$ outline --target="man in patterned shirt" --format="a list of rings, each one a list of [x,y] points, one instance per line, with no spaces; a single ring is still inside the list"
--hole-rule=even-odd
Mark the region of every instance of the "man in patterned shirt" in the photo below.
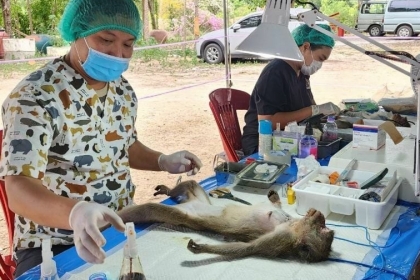
[[[138,11],[132,0],[71,0],[66,7],[60,25],[60,31],[64,39],[72,43],[69,53],[48,63],[22,80],[4,102],[2,110],[4,129],[3,145],[1,157],[0,176],[4,176],[10,209],[16,213],[14,242],[15,258],[17,265],[16,276],[41,263],[41,244],[43,238],[51,238],[54,255],[74,245],[80,257],[90,263],[103,263],[105,256],[102,246],[106,242],[99,229],[109,223],[123,232],[124,224],[115,212],[132,203],[135,189],[130,176],[130,168],[142,170],[165,171],[170,173],[195,172],[203,165],[195,155],[187,151],[166,155],[145,146],[137,138],[135,127],[137,112],[137,99],[132,87],[121,75],[128,67],[134,44],[140,35],[141,23]]]

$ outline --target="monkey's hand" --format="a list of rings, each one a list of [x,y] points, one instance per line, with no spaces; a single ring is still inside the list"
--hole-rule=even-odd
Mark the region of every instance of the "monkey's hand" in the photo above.
[[[281,203],[279,194],[274,190],[270,190],[267,195],[268,198],[272,204],[278,207],[281,207]]]
[[[203,253],[203,247],[206,245],[201,245],[196,243],[191,239],[190,239],[187,246],[188,250],[189,250],[193,253],[196,254]]]
[[[169,194],[171,190],[170,188],[165,185],[159,185],[155,188],[156,192],[152,195],[156,196],[161,194],[165,195],[170,196]]]

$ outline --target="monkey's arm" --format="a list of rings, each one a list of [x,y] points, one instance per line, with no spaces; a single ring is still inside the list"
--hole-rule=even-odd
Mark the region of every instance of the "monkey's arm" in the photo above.
[[[272,232],[265,234],[249,243],[239,242],[234,242],[217,245],[197,244],[191,239],[188,244],[188,249],[195,254],[202,253],[209,253],[223,255],[235,258],[240,258],[253,255],[256,255],[268,257],[279,257],[289,255],[293,249],[296,240],[292,232],[287,227],[281,227]]]
[[[204,230],[202,223],[199,218],[195,217],[184,212],[175,207],[165,205],[156,203],[148,203],[144,204],[138,205],[128,207],[122,210],[117,213],[122,219],[125,223],[129,222],[140,223],[144,223],[155,222],[166,223],[174,225],[183,225],[190,228],[197,230]]]

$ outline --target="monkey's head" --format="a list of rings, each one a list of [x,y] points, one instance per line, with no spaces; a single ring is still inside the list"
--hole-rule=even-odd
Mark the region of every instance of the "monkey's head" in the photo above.
[[[318,262],[327,260],[331,251],[331,247],[334,236],[334,231],[325,226],[325,217],[321,212],[311,208],[303,219],[299,220],[294,228],[297,235],[298,242],[296,250],[297,257],[301,260],[309,262]]]

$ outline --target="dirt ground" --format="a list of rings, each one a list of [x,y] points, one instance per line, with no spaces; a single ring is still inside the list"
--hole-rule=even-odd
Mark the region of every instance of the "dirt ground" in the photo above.
[[[168,154],[185,148],[200,157],[204,166],[194,179],[199,181],[213,174],[213,160],[215,155],[223,150],[216,125],[208,105],[208,94],[214,89],[226,86],[224,65],[212,66],[201,63],[189,69],[177,66],[176,61],[174,57],[172,65],[166,67],[154,62],[145,63],[133,62],[126,76],[136,91],[139,101],[139,109],[136,127],[141,141],[150,147]],[[325,62],[322,69],[311,78],[311,85],[317,104],[329,101],[339,104],[343,98],[371,98],[378,100],[385,96],[412,96],[409,77],[402,74],[348,47],[338,43],[329,60]],[[162,198],[153,198],[153,189],[158,184],[173,185],[179,176],[160,172],[133,171],[133,180],[137,187],[135,202],[140,203],[150,201],[159,202]],[[232,65],[232,87],[251,93],[258,76],[266,63],[236,63]],[[26,74],[22,73],[12,73],[1,79],[0,96],[1,103],[13,88]],[[420,44],[418,40],[401,42],[387,41],[383,43],[396,50],[403,50],[415,55],[420,54]],[[8,253],[9,248],[6,228],[3,215],[0,210],[0,253]],[[407,70],[411,69],[408,65],[398,64]],[[243,121],[243,114],[239,113],[239,119]]]

